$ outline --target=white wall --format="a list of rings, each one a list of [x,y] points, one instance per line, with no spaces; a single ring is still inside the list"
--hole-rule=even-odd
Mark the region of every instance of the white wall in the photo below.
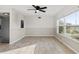
[[[41,15],[39,16],[42,16],[42,19],[38,19],[39,15],[29,15],[30,14],[25,15],[25,16],[19,12],[13,9],[12,9],[10,13],[10,44],[11,44],[21,39],[25,36],[53,36],[54,35],[56,31],[55,32],[56,26],[55,20],[54,20],[52,15]],[[24,28],[20,28],[20,20],[23,19],[24,21]]]
[[[26,31],[26,36],[53,36],[55,33],[55,20],[54,20],[52,15],[44,15],[46,14],[41,15],[37,14],[31,15],[27,14],[29,15],[26,15],[25,25]],[[39,16],[43,17],[40,19],[38,19]]]
[[[25,32],[24,28],[20,28],[20,23],[21,19],[24,20],[25,20],[23,14],[22,14],[19,12],[13,9],[10,11],[10,44],[11,44],[23,38],[25,34]]]
[[[78,7],[74,5],[75,6],[71,5],[73,6],[69,5],[71,6],[65,6],[60,12],[55,15],[57,19],[68,15],[68,14],[72,14],[71,13],[79,10],[79,7]]]
[[[56,31],[56,25],[55,20],[54,20],[52,15],[43,15],[45,14],[41,15],[28,15],[30,14],[24,15],[18,11],[14,9],[9,9],[10,11],[10,44],[11,44],[21,39],[25,36],[52,36],[56,33],[55,29]],[[24,20],[24,28],[20,28],[20,23],[21,19]],[[38,19],[39,16],[42,16],[42,19]]]

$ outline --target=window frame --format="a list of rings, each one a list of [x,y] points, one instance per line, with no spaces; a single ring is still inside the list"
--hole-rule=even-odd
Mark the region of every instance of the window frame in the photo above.
[[[67,16],[72,14],[73,13],[67,15],[63,17],[62,18],[64,19],[64,33],[62,34],[63,33],[59,33],[59,26],[63,26],[63,25],[59,25],[59,20],[61,20],[61,17],[60,19],[57,20],[57,34],[59,34],[68,38],[72,39],[76,39],[74,40],[79,42],[79,40],[77,40],[77,39],[72,37],[67,34],[67,28],[66,30],[67,26],[71,26],[69,27],[73,26],[74,27],[79,26],[79,25],[66,25],[66,21],[65,17],[67,17]],[[75,23],[77,20],[77,18],[75,16]],[[79,16],[75,15],[76,16],[78,17]],[[76,12],[77,12],[77,11],[76,10]],[[65,35],[63,35],[63,34],[64,34]]]

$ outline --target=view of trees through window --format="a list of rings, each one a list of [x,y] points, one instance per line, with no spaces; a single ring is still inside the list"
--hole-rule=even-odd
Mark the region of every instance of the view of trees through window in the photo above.
[[[71,36],[71,37],[79,40],[79,11],[75,12],[65,17],[62,17],[64,18],[57,20],[59,21],[58,24],[59,28],[58,29],[60,34],[64,34],[65,33],[67,35]]]
[[[63,26],[59,26],[59,33],[64,33],[64,27]]]

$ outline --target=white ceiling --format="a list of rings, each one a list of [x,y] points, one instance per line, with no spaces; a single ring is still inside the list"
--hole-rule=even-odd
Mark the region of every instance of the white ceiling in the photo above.
[[[11,8],[15,9],[25,14],[27,14],[34,15],[35,13],[35,12],[31,10],[26,10],[29,9],[33,9],[35,8],[30,5],[0,5],[0,9],[3,10],[1,9],[5,10],[9,10]],[[62,10],[67,7],[71,7],[72,6],[64,5],[41,5],[41,7],[46,6],[47,6],[46,13],[40,12],[36,13],[39,15],[40,14],[50,15],[54,15],[61,11]]]

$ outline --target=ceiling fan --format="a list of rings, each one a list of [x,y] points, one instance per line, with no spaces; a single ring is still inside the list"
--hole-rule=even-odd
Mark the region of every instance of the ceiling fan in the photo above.
[[[31,5],[36,9],[27,9],[30,10],[35,10],[35,13],[39,12],[37,11],[45,12],[47,12],[42,9],[47,9],[47,7],[42,7],[34,5]]]

